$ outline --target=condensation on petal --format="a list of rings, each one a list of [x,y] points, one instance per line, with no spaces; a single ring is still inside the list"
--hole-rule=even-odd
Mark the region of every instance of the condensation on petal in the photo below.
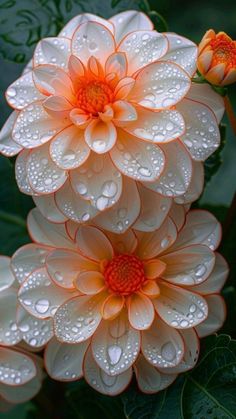
[[[8,118],[2,128],[0,132],[0,153],[8,157],[11,157],[17,155],[22,149],[22,147],[17,144],[12,138],[12,130],[19,112],[15,111],[13,111]]]
[[[151,21],[144,13],[133,10],[122,12],[111,17],[109,20],[115,27],[115,38],[117,43],[121,41],[128,33],[137,31],[144,30],[148,31],[153,29],[153,24]]]
[[[22,336],[22,338],[27,344],[33,348],[41,348],[48,343],[48,341],[52,338],[53,334],[52,319],[38,319],[28,313],[23,307],[19,306],[17,312],[16,322]]]
[[[36,374],[36,369],[35,364],[31,358],[27,355],[16,350],[1,347],[0,350],[1,365],[0,366],[0,382],[7,385],[12,386],[17,386],[22,385],[28,382],[34,378]]]
[[[11,270],[11,264],[10,266],[11,260],[9,257],[5,256],[0,256],[0,292],[8,288],[14,283],[15,279],[15,278]]]
[[[71,43],[69,39],[60,37],[54,37],[49,38],[44,38],[38,43],[34,53],[34,67],[39,65],[46,64],[54,65],[59,67],[63,69],[67,68],[69,57],[71,53]]]
[[[196,72],[197,66],[197,58],[198,52],[197,45],[188,39],[178,35],[174,33],[164,33],[168,40],[169,46],[168,50],[164,57],[162,57],[162,60],[169,61],[173,62],[177,64],[183,69],[191,76]]]
[[[17,344],[21,339],[21,335],[20,331],[17,326],[16,321],[17,297],[17,289],[11,287],[0,292],[0,345],[6,345],[8,346]],[[1,375],[0,378],[1,380]]]
[[[81,24],[89,21],[96,22],[101,24],[111,31],[113,33],[114,29],[113,25],[109,21],[98,16],[90,13],[84,13],[76,16],[69,21],[64,27],[59,34],[60,37],[64,37],[69,38],[71,39],[75,31]]]
[[[44,96],[37,90],[33,81],[32,72],[30,71],[22,76],[9,86],[6,92],[6,98],[9,105],[16,109],[20,110],[32,103],[36,101],[44,98]]]
[[[68,218],[60,211],[56,205],[55,201],[55,197],[53,193],[48,195],[43,195],[33,196],[33,199],[36,205],[42,214],[48,221],[56,223],[61,223],[66,222]]]
[[[22,150],[17,157],[15,164],[15,173],[17,184],[21,192],[28,195],[34,195],[35,193],[31,187],[31,186],[28,179],[27,172],[27,164],[30,153],[30,150]]]

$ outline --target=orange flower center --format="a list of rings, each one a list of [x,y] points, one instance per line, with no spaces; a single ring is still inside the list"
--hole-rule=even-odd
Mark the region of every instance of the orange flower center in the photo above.
[[[103,112],[106,105],[112,102],[113,98],[113,92],[106,82],[101,81],[95,80],[97,81],[90,81],[81,85],[78,90],[77,97],[77,103],[78,107],[87,113],[97,116],[99,112]]]
[[[117,294],[126,296],[131,294],[139,290],[146,279],[144,272],[144,267],[142,261],[133,255],[123,254],[115,257],[106,265],[104,273],[105,280],[106,284],[111,291]]]
[[[226,64],[228,69],[234,67],[236,67],[236,46],[235,42],[231,40],[227,35],[221,34],[222,35],[218,36],[212,40],[211,40],[210,44],[212,49],[214,53],[213,58],[213,63],[211,64],[216,65],[222,63]]]

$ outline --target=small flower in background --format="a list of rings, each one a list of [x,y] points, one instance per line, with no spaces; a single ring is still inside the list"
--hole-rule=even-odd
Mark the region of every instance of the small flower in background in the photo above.
[[[211,29],[207,31],[199,45],[198,69],[205,79],[214,85],[221,86],[225,86],[236,82],[236,41],[233,41],[225,32],[220,32],[216,34],[214,30]]]
[[[207,85],[200,86],[191,80],[197,70],[197,47],[193,42],[174,33],[157,33],[148,17],[136,11],[126,11],[107,20],[90,14],[82,14],[72,19],[57,37],[42,39],[36,47],[33,59],[22,76],[7,89],[6,97],[11,107],[15,109],[0,133],[0,151],[7,156],[19,154],[16,161],[16,180],[21,191],[32,196],[40,210],[50,221],[63,222],[69,219],[82,223],[101,218],[107,220],[116,217],[116,221],[105,227],[113,232],[121,233],[134,224],[138,213],[152,199],[138,189],[138,184],[148,189],[160,199],[165,198],[173,199],[181,203],[190,203],[198,198],[203,185],[202,162],[216,150],[220,143],[219,123],[224,112],[223,99]],[[135,202],[136,214],[133,205],[127,205],[127,195],[130,203]]]
[[[222,326],[225,316],[225,304],[219,293],[227,277],[228,267],[222,256],[215,252],[221,237],[221,226],[209,212],[198,210],[187,212],[173,211],[172,218],[167,217],[158,230],[147,233],[130,230],[122,235],[106,233],[94,226],[82,226],[70,221],[64,224],[50,223],[34,208],[28,216],[29,232],[34,242],[19,249],[12,257],[11,268],[19,285],[17,314],[23,310],[24,316],[17,315],[16,323],[27,343],[38,345],[37,341],[48,322],[51,332],[53,323],[54,336],[48,334],[44,340],[46,369],[52,378],[64,381],[74,381],[84,376],[90,385],[102,393],[113,395],[120,393],[128,386],[134,370],[140,390],[152,394],[170,385],[179,373],[189,370],[196,364],[199,352],[198,338],[213,333]],[[38,320],[38,333],[35,324],[32,319]],[[35,342],[30,339],[36,336]]]

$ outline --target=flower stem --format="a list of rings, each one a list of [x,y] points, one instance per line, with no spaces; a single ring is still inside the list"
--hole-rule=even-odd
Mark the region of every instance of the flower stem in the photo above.
[[[224,98],[225,107],[227,115],[233,131],[236,136],[236,117],[235,117],[233,109],[232,104],[228,95],[227,94]]]
[[[26,228],[26,223],[24,219],[18,216],[9,213],[3,212],[5,211],[0,211],[0,220],[5,221],[12,224],[16,224],[24,228]]]

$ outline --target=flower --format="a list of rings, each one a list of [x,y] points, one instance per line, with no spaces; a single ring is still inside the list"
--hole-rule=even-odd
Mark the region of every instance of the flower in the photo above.
[[[0,133],[0,148],[3,154],[10,156],[19,154],[16,163],[16,178],[21,191],[31,195],[44,215],[53,222],[63,222],[69,219],[82,223],[92,220],[99,225],[105,209],[107,219],[117,217],[116,225],[105,227],[114,232],[123,232],[135,223],[138,214],[146,202],[140,189],[148,193],[143,187],[151,191],[156,200],[172,198],[179,203],[189,203],[198,198],[203,185],[202,162],[218,147],[220,140],[218,125],[224,111],[223,99],[208,86],[200,86],[190,80],[196,71],[197,55],[197,46],[187,39],[172,33],[161,34],[155,31],[148,17],[136,11],[128,11],[106,20],[90,14],[82,14],[71,20],[60,33],[58,37],[42,39],[36,47],[33,59],[20,78],[7,89],[6,96],[9,104],[15,109]],[[133,202],[137,202],[135,212]],[[129,206],[126,198],[129,193]]]
[[[39,325],[42,321],[35,318],[32,322],[32,317],[26,312],[25,317],[29,322],[29,326],[25,329],[24,333],[17,324],[17,306],[22,315],[23,307],[18,307],[17,298],[17,285],[10,267],[10,258],[2,256],[0,258],[0,268],[1,272],[0,283],[0,372],[0,410],[7,409],[13,404],[22,403],[34,397],[40,390],[42,379],[42,364],[41,359],[37,356],[29,353],[30,345],[22,344],[23,334],[27,335],[31,334],[31,338],[36,331],[36,337],[39,333]]]
[[[203,76],[211,83],[215,85],[223,86],[231,84],[236,81],[236,41],[233,41],[225,32],[220,32],[216,34],[214,30],[211,29],[207,31],[199,45],[198,69]]]
[[[197,361],[199,349],[198,338],[213,333],[222,326],[225,316],[225,304],[219,293],[226,279],[228,271],[227,265],[222,256],[214,252],[220,242],[221,228],[215,218],[207,211],[193,210],[183,216],[175,210],[172,217],[168,216],[159,229],[153,232],[140,232],[130,229],[122,235],[107,233],[92,225],[78,225],[70,221],[63,224],[50,223],[42,217],[38,209],[33,209],[28,218],[29,233],[34,242],[19,249],[12,257],[11,269],[20,285],[18,300],[21,307],[38,320],[53,322],[54,335],[45,348],[45,363],[47,371],[55,380],[72,381],[84,376],[91,386],[106,394],[119,394],[129,383],[134,369],[140,389],[145,392],[155,392],[169,385],[179,373],[192,368]]]

